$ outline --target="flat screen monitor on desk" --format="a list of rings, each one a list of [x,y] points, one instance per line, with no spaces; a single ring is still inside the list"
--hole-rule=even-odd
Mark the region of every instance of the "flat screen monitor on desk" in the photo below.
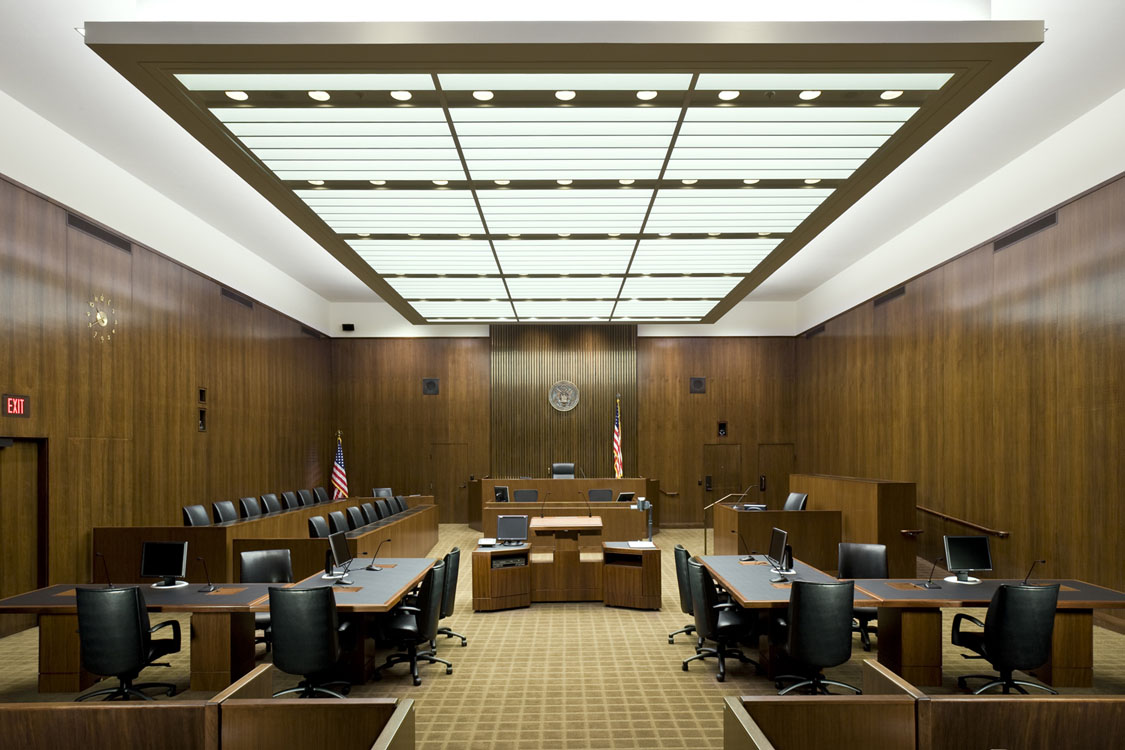
[[[347,579],[347,574],[352,562],[350,551],[347,543],[346,532],[342,531],[329,535],[329,544],[334,565],[343,569],[339,574],[330,574],[330,577],[335,578],[337,583],[343,585],[349,585],[353,582]]]
[[[771,531],[771,536],[769,550],[767,556],[767,562],[774,568],[778,575],[770,582],[788,582],[786,575],[794,572],[789,566],[791,565],[788,542],[788,536],[787,531],[774,527]]]
[[[509,488],[506,486],[494,486],[494,502],[509,502]]]
[[[993,567],[990,552],[988,536],[945,536],[944,541],[946,565],[949,571],[957,575],[944,578],[947,582],[972,583],[979,583],[979,579],[969,576],[969,572],[980,571],[991,571]]]
[[[498,515],[497,520],[497,539],[501,545],[519,545],[525,543],[528,535],[529,517],[525,515]]]
[[[186,575],[187,553],[188,542],[184,541],[172,541],[150,542],[145,541],[142,546],[141,577],[150,578],[162,578],[160,582],[151,585],[155,588],[167,588],[187,585],[186,581],[182,580]]]
[[[619,493],[617,500],[617,502],[632,503],[635,497],[635,492],[624,491]]]

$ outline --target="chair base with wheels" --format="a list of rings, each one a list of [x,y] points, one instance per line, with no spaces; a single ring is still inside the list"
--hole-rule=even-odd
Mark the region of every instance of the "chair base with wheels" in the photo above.
[[[1010,694],[1013,689],[1022,694],[1028,694],[1022,687],[1032,687],[1057,696],[1058,692],[1048,686],[1013,678],[1014,669],[1035,665],[1041,659],[1031,658],[1026,662],[1013,664],[1010,661],[1005,669],[994,663],[998,674],[983,674],[965,675],[957,678],[957,684],[960,689],[968,691],[967,679],[981,679],[989,681],[978,689],[971,691],[973,695],[979,695],[995,687],[1002,687],[1002,694]],[[952,637],[953,645],[969,649],[976,655],[962,654],[964,659],[988,659],[987,636],[988,627],[978,619],[965,613],[959,613],[954,617]],[[1042,607],[1041,618],[1050,622],[1057,599],[1057,591],[1032,590],[1031,595],[1039,598],[1048,597]],[[1019,587],[1003,587],[996,593],[997,598],[1002,592],[1008,596],[1018,596],[1022,594]],[[962,631],[961,626],[965,619],[986,630],[983,631]],[[1048,627],[1046,642],[1049,648],[1051,629]],[[990,603],[989,617],[993,617],[992,610],[995,605]],[[1052,601],[1048,596],[1052,594],[1056,597]]]
[[[431,651],[417,652],[417,645],[408,645],[406,651],[388,656],[384,664],[376,667],[372,675],[372,680],[379,680],[382,676],[382,671],[400,663],[409,663],[414,686],[421,685],[422,680],[419,674],[418,661],[424,661],[430,663],[441,663],[446,665],[446,674],[451,674],[453,670],[452,663],[438,657]]]
[[[716,648],[697,646],[695,655],[684,660],[682,666],[682,671],[689,671],[688,664],[693,661],[714,657],[718,660],[718,670],[716,676],[717,681],[724,682],[726,674],[726,658],[735,658],[742,663],[754,664],[756,669],[761,667],[758,663],[744,654],[741,649],[730,647],[720,641]]]
[[[460,638],[462,647],[467,646],[467,638],[464,636],[452,630],[446,626],[438,628],[437,635],[443,635],[447,638]],[[430,646],[436,650],[436,642],[432,641]]]
[[[168,697],[174,696],[176,692],[176,685],[169,683],[145,683],[133,684],[132,680],[120,679],[117,687],[99,690],[79,696],[75,701],[80,702],[104,695],[103,701],[123,700],[128,701],[132,695],[143,700],[154,701],[153,697],[141,692],[142,689],[159,688],[164,689]],[[167,664],[152,664],[151,666],[171,666]]]
[[[995,687],[1002,687],[1002,694],[1009,694],[1012,688],[1024,695],[1028,694],[1022,686],[1036,688],[1057,696],[1057,691],[1045,685],[1013,679],[1011,671],[1000,672],[998,680],[996,675],[966,675],[957,678],[958,687],[965,691],[969,690],[966,680],[971,679],[983,679],[991,681],[976,690],[971,691],[973,695],[979,695]]]
[[[862,690],[849,684],[833,680],[827,679],[821,673],[811,677],[795,675],[782,675],[775,678],[775,686],[779,691],[778,695],[786,695],[807,687],[808,694],[817,695],[815,694],[830,695],[827,686],[832,685],[850,690],[857,694],[862,694]],[[795,679],[795,684],[782,688],[783,682]]]
[[[696,633],[696,629],[694,624],[689,624],[684,627],[668,634],[668,640],[669,644],[674,644],[674,638],[676,635],[683,634],[690,635]]]
[[[313,698],[319,695],[343,699],[350,691],[351,684],[346,681],[316,682],[304,680],[295,687],[279,691],[273,694],[273,698],[296,693],[298,698]],[[342,686],[336,691],[329,688],[333,686]]]
[[[877,625],[871,625],[872,621],[877,621],[877,608],[863,608],[857,607],[853,609],[853,632],[859,632],[863,650],[867,652],[871,652],[871,645],[870,634],[878,632]]]

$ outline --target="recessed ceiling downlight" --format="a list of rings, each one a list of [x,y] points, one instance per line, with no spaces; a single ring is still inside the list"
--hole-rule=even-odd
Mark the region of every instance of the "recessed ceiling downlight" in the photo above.
[[[249,96],[246,92],[242,91],[224,91],[225,95],[230,99],[236,101],[244,101],[248,100]]]
[[[400,90],[390,91],[390,96],[394,99],[398,101],[409,101],[412,97],[412,93],[409,91]]]
[[[555,98],[561,101],[569,101],[573,100],[576,96],[576,92],[572,90],[560,90],[555,92]]]
[[[313,91],[308,91],[308,96],[315,101],[324,102],[329,101],[331,97],[328,92],[320,90],[315,90]]]
[[[718,98],[723,101],[731,101],[735,99],[740,95],[740,91],[730,90],[726,90],[718,92]]]

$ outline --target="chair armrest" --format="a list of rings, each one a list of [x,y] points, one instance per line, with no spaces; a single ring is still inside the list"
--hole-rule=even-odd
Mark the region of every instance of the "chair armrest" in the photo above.
[[[714,609],[741,609],[740,606],[732,602],[722,602],[713,606]]]
[[[175,620],[171,620],[161,622],[150,628],[149,633],[152,634],[159,630],[167,627],[171,627],[173,632],[173,639],[178,647],[181,642],[181,632],[180,623]]]
[[[952,627],[952,632],[956,635],[960,630],[961,621],[967,619],[979,627],[983,628],[984,624],[978,619],[970,615],[963,613],[959,613],[955,615]]]
[[[422,612],[419,608],[410,606],[400,606],[395,609],[399,612],[418,613]]]

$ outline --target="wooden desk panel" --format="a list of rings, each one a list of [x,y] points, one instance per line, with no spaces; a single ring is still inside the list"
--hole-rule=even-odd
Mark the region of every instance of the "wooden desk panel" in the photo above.
[[[622,542],[603,542],[603,592],[605,605],[612,606],[656,610],[660,609],[662,604],[660,554],[660,548],[633,548]]]
[[[532,582],[532,601],[602,601],[602,523],[600,516],[560,516],[531,519],[529,531],[533,552],[530,558]]]
[[[627,503],[592,503],[590,507],[583,503],[497,503],[486,503],[484,510],[483,535],[489,537],[496,537],[496,518],[500,515],[528,515],[532,521],[541,516],[572,516],[589,517],[588,512],[602,519],[602,540],[607,541],[627,541],[647,538],[647,517],[644,511],[632,510]]]
[[[484,548],[478,547],[472,555],[473,609],[477,611],[491,611],[529,606],[531,602],[531,566],[529,560],[532,545],[525,545]],[[502,567],[492,568],[493,559],[510,558],[523,558],[525,564],[521,566]]]
[[[634,492],[637,497],[645,497],[654,504],[654,526],[659,526],[659,481],[645,478],[629,478],[529,479],[486,478],[469,482],[469,526],[489,536],[487,529],[487,510],[494,501],[494,486],[507,486],[511,497],[516,489],[535,489],[539,491],[539,500],[550,504],[559,503],[566,504],[566,508],[551,508],[548,512],[552,515],[575,513],[571,506],[582,506],[581,514],[585,515],[585,497],[590,489],[613,489],[614,503],[621,492]],[[604,503],[594,503],[595,508]]]
[[[746,511],[721,503],[713,509],[715,555],[734,555],[763,554],[768,551],[772,528],[777,527],[788,532],[794,555],[810,566],[834,574],[838,563],[838,545],[841,540],[841,511],[800,511]]]

